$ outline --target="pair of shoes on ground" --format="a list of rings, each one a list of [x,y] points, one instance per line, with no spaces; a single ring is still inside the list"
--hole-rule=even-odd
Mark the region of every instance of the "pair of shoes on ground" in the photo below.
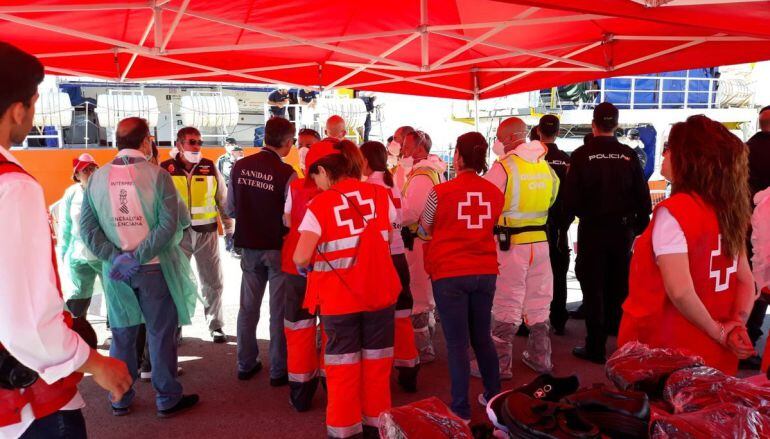
[[[247,371],[238,371],[237,376],[238,380],[244,381],[249,380],[264,368],[260,360],[256,365],[251,369]],[[270,386],[275,387],[279,387],[288,385],[288,375],[284,375],[276,378],[270,378]]]
[[[586,347],[582,346],[577,347],[573,348],[572,353],[575,357],[600,365],[604,365],[606,362],[606,358],[604,354],[590,352]]]
[[[227,341],[226,335],[221,328],[219,329],[215,329],[210,331],[210,334],[213,342],[218,344],[223,343]]]
[[[196,394],[191,394],[189,395],[183,395],[177,404],[167,409],[157,411],[157,417],[162,418],[170,418],[180,414],[194,407],[199,401],[199,396]],[[112,414],[115,416],[125,416],[131,413],[130,407],[119,408],[119,407],[112,406]]]

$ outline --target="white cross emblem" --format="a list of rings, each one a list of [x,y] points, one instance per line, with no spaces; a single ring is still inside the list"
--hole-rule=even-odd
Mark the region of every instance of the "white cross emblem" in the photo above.
[[[484,201],[480,192],[468,192],[466,201],[458,204],[458,220],[465,220],[468,229],[481,229],[483,226],[483,221],[491,218],[491,203]]]
[[[721,248],[721,233],[718,238],[718,245],[717,249],[711,252],[709,272],[710,278],[715,279],[715,292],[721,292],[727,290],[730,284],[730,278],[732,274],[737,272],[738,258],[734,258],[732,265],[727,267],[714,267],[714,258],[722,255]],[[722,283],[722,270],[725,270],[724,281]]]
[[[337,224],[341,227],[346,226],[349,228],[351,235],[356,235],[361,233],[364,229],[366,224],[362,217],[367,221],[369,221],[374,218],[375,207],[373,199],[363,199],[359,191],[346,193],[342,200],[342,204],[333,208]],[[354,198],[359,208],[357,212],[355,207],[351,207],[348,201],[348,197]],[[356,226],[360,223],[360,227]],[[365,207],[368,206],[368,211]],[[343,213],[345,217],[343,220]]]

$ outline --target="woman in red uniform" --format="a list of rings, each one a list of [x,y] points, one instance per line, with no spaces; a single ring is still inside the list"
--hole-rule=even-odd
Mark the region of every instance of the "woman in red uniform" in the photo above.
[[[624,313],[618,338],[618,346],[636,340],[655,347],[680,348],[703,357],[706,364],[729,374],[736,374],[739,358],[745,358],[754,352],[744,325],[755,301],[755,290],[745,251],[746,234],[750,217],[747,156],[747,146],[722,125],[703,116],[691,116],[686,121],[672,126],[661,172],[673,184],[672,196],[656,206],[651,224],[635,244],[630,273],[630,293],[623,307]]]
[[[387,168],[388,152],[381,142],[371,141],[361,145],[360,150],[364,158],[363,174],[367,177],[366,181],[386,188],[396,209],[398,218],[393,224],[390,239],[390,251],[392,260],[401,281],[401,292],[396,303],[395,320],[394,364],[398,372],[398,383],[406,391],[412,393],[417,391],[417,376],[419,368],[419,355],[416,347],[413,327],[411,321],[413,302],[410,287],[410,280],[408,264],[406,259],[404,243],[400,233],[401,227],[401,218],[402,198],[400,190],[394,186],[393,176]]]
[[[498,270],[497,253],[493,231],[504,205],[504,196],[498,188],[478,175],[487,171],[487,142],[480,133],[470,132],[458,137],[454,158],[454,166],[457,172],[456,179],[435,186],[429,195],[425,211],[420,221],[422,228],[433,237],[426,248],[425,267],[431,278],[436,305],[440,316],[447,345],[452,397],[451,408],[460,418],[470,421],[471,415],[468,393],[470,370],[468,350],[469,342],[476,355],[484,386],[484,394],[478,399],[484,402],[499,392],[500,386],[498,359],[490,332],[491,312]]]
[[[321,366],[316,345],[317,319],[315,310],[309,311],[303,307],[307,283],[306,273],[300,273],[292,259],[300,235],[298,228],[307,210],[307,205],[320,191],[312,178],[303,178],[292,181],[289,187],[284,210],[284,221],[289,230],[285,238],[282,250],[282,270],[286,276],[286,303],[284,321],[284,330],[287,342],[287,363],[291,404],[299,413],[309,410],[321,373]],[[308,167],[323,156],[340,152],[334,148],[335,144],[327,141],[313,143],[305,156],[302,171],[306,172]]]
[[[357,436],[378,437],[378,417],[381,412],[390,408],[390,371],[393,364],[394,306],[401,289],[399,279],[390,257],[388,238],[392,223],[396,221],[396,211],[386,190],[378,186],[361,182],[361,167],[355,163],[360,157],[359,149],[342,142],[342,153],[325,156],[309,167],[308,174],[322,191],[310,203],[299,228],[300,236],[293,259],[298,266],[307,267],[312,263],[304,307],[310,310],[320,308],[321,321],[327,338],[324,358],[328,392],[327,415],[327,433],[329,437],[342,438]]]

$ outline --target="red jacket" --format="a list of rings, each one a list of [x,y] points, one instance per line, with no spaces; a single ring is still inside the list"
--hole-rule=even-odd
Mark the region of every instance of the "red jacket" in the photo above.
[[[293,261],[293,255],[296,249],[300,235],[298,229],[307,210],[308,204],[320,191],[310,178],[310,180],[305,178],[293,180],[289,187],[292,202],[290,216],[290,226],[288,234],[285,236],[282,251],[282,271],[289,274],[299,275],[296,266]]]
[[[458,174],[456,179],[434,186],[437,197],[436,211],[432,229],[432,238],[425,246],[425,268],[433,281],[444,278],[474,275],[498,274],[497,252],[493,231],[504,206],[504,195],[495,185],[471,172]]]
[[[30,404],[36,420],[56,412],[70,401],[77,394],[77,385],[83,375],[79,373],[75,373],[52,384],[48,384],[40,378],[31,386],[22,391],[18,389],[12,390],[0,389],[0,428],[21,422],[21,412],[24,406]],[[2,163],[0,167],[0,175],[9,172],[27,173],[14,164]],[[60,297],[62,296],[53,243],[52,238],[52,262],[56,276],[57,287]],[[72,320],[70,314],[63,311],[62,315],[68,326],[72,327]]]
[[[652,247],[652,227],[648,227],[636,242],[630,270],[629,295],[623,306],[623,314],[618,339],[618,346],[635,340],[657,347],[685,349],[702,357],[706,364],[733,376],[737,371],[738,358],[691,323],[680,313],[668,298]],[[714,320],[723,321],[731,318],[737,290],[737,258],[729,259],[722,252],[718,222],[714,211],[696,195],[679,193],[657,205],[666,207],[682,228],[687,242],[689,266],[696,293]]]
[[[388,244],[388,234],[391,227],[389,217],[390,198],[385,188],[351,179],[345,179],[315,197],[307,208],[313,213],[321,226],[321,233],[313,263],[313,270],[308,277],[308,286],[304,307],[311,311],[320,305],[320,313],[324,315],[335,315],[377,310],[394,305],[401,288],[400,281],[391,260]]]

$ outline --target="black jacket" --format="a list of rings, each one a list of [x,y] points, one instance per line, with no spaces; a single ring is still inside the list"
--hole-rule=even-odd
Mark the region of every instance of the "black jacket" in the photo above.
[[[236,219],[234,241],[236,247],[261,250],[281,250],[283,239],[288,230],[283,223],[283,212],[288,184],[296,177],[296,173],[292,167],[284,162],[276,152],[264,148],[261,152],[244,158],[236,162],[232,170],[229,186],[228,205],[228,214]]]
[[[770,132],[766,132],[760,131],[747,141],[749,149],[749,182],[751,189],[752,196],[770,186]]]
[[[640,234],[648,225],[651,212],[651,202],[649,190],[637,154],[629,146],[620,143],[614,136],[598,136],[572,153],[570,169],[567,175],[564,196],[565,207],[568,214],[577,216],[586,224],[605,225],[610,226],[619,224],[631,226],[636,234]]]
[[[561,229],[568,228],[574,219],[574,216],[568,215],[564,207],[564,194],[566,183],[567,174],[570,164],[570,156],[566,153],[558,148],[557,143],[546,143],[548,150],[545,159],[557,175],[560,181],[560,185],[556,200],[549,210],[548,217],[548,224]]]

